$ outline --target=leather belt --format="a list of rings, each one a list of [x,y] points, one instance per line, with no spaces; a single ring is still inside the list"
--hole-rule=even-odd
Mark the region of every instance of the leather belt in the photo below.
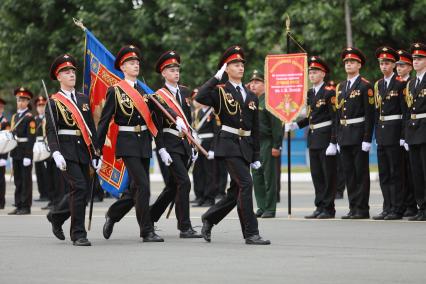
[[[137,125],[135,126],[119,126],[119,131],[130,132],[140,132],[148,130],[146,125]]]
[[[214,133],[201,133],[203,134],[198,134],[198,137],[201,139],[212,138],[214,137]]]
[[[169,133],[175,136],[182,138],[184,137],[184,133],[171,128],[163,128],[163,132]]]
[[[40,142],[44,141],[44,137],[42,136],[37,136],[36,139],[36,141]]]
[[[81,136],[81,132],[80,130],[64,129],[59,129],[58,131],[58,135],[66,135]]]
[[[16,141],[19,143],[26,142],[28,142],[28,138],[26,137],[21,137],[23,138],[19,137],[16,137]]]
[[[345,126],[350,124],[354,124],[363,122],[365,121],[365,117],[358,117],[360,118],[346,119],[340,119],[340,123]]]
[[[398,120],[402,119],[402,115],[390,115],[384,116],[380,115],[379,118],[380,121],[385,121]]]
[[[426,113],[421,113],[419,114],[412,114],[411,113],[410,118],[414,120],[416,119],[419,119],[426,118]]]
[[[309,128],[312,130],[328,126],[332,125],[332,121],[330,120],[328,121],[327,121],[315,124],[311,124],[310,123]]]
[[[224,125],[222,125],[221,130],[240,136],[245,137],[251,136],[251,130],[244,130],[240,128],[240,129],[235,128]]]

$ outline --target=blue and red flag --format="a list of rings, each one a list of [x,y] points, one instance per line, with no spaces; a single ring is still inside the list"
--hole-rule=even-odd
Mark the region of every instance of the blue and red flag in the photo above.
[[[84,86],[84,94],[89,95],[92,112],[96,126],[101,116],[103,106],[105,102],[105,98],[108,87],[116,84],[124,77],[123,73],[114,68],[114,62],[115,58],[93,34],[86,28],[85,31],[85,46],[83,86]],[[103,148],[103,163],[99,173],[100,184],[104,190],[117,197],[128,188],[129,182],[129,177],[123,161],[115,159],[115,147],[118,134],[118,126],[111,120],[109,130]],[[147,86],[138,80],[138,83],[144,90],[148,94],[155,93]]]

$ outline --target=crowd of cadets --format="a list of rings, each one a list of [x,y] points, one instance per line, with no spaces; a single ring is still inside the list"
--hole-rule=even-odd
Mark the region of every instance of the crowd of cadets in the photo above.
[[[117,54],[114,67],[124,73],[124,79],[108,89],[104,108],[96,130],[88,98],[75,90],[77,64],[68,53],[57,57],[51,65],[50,78],[59,82],[58,91],[48,99],[42,96],[35,98],[36,112],[32,113],[30,104],[34,94],[23,86],[13,91],[17,101],[17,111],[9,122],[3,115],[5,101],[0,98],[0,114],[1,130],[12,130],[18,145],[11,153],[15,188],[14,210],[9,215],[31,214],[33,149],[34,141],[46,141],[52,154],[48,159],[34,163],[40,197],[38,201],[47,201],[47,218],[56,237],[64,241],[63,223],[71,217],[71,239],[74,245],[90,246],[84,224],[90,180],[102,166],[102,149],[112,118],[119,128],[115,156],[124,161],[131,180],[129,188],[107,211],[103,234],[108,240],[116,224],[135,206],[141,239],[145,242],[164,242],[163,238],[156,234],[154,227],[166,210],[174,206],[180,238],[203,238],[210,243],[212,230],[236,205],[244,239],[247,244],[266,245],[271,243],[259,235],[257,218],[275,218],[279,187],[281,147],[284,133],[309,126],[307,141],[312,179],[315,192],[315,211],[305,218],[329,219],[335,217],[335,199],[342,197],[343,188],[348,187],[349,212],[342,219],[370,219],[369,204],[370,187],[369,156],[374,131],[376,140],[380,186],[383,194],[383,211],[372,219],[381,220],[394,220],[406,217],[413,221],[426,221],[426,124],[423,120],[426,116],[426,44],[413,43],[409,52],[385,46],[376,50],[377,64],[384,77],[372,84],[359,74],[367,58],[355,47],[345,48],[341,55],[347,79],[336,85],[330,81],[327,85],[325,79],[330,70],[325,61],[318,56],[310,56],[308,60],[310,87],[307,96],[306,118],[284,125],[265,108],[265,86],[263,74],[254,69],[247,83],[243,84],[245,56],[241,46],[231,46],[221,56],[216,74],[197,89],[191,91],[180,83],[180,55],[173,50],[162,53],[156,64],[155,70],[165,83],[154,95],[148,95],[136,81],[142,67],[140,50],[133,45],[124,46]],[[152,138],[166,187],[150,206],[149,166],[152,156]],[[203,225],[200,233],[193,229],[189,211],[190,203],[199,207],[210,207],[202,216]],[[8,155],[3,153],[0,157],[0,210],[5,206],[5,171]],[[198,150],[186,135],[189,131],[209,155],[198,155]],[[192,164],[195,200],[189,201],[191,184],[188,172]],[[252,195],[253,185],[258,210],[254,213]],[[225,194],[228,174],[232,178]],[[98,183],[96,194],[103,195]]]

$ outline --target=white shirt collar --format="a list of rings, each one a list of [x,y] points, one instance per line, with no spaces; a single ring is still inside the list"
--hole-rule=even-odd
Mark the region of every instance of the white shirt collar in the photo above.
[[[74,94],[75,96],[75,89],[71,90],[73,91],[62,90],[61,88],[61,90],[66,96],[71,97],[71,94]]]
[[[26,108],[22,110],[17,110],[17,113],[20,115],[28,110],[28,108]]]
[[[324,81],[320,82],[319,84],[315,85],[313,85],[313,89],[315,90],[315,94],[317,94],[321,87],[323,86],[324,82]]]
[[[128,79],[125,79],[126,82],[130,84],[130,86],[134,87],[136,83],[136,81],[132,81]]]
[[[240,83],[238,84],[230,80],[229,81],[233,86],[236,90],[238,86],[239,88],[240,86],[241,93],[243,97],[243,101],[245,101],[247,96],[247,93],[246,93],[244,88],[242,84],[243,83]]]
[[[402,77],[401,76],[402,80],[406,81],[410,78],[410,74],[405,75],[407,76]]]
[[[421,73],[423,74],[417,74],[416,76],[419,80],[420,78],[420,81],[421,83],[426,72]]]
[[[45,118],[44,117],[44,115],[40,114],[37,116],[41,119]]]
[[[171,91],[173,95],[177,95],[176,94],[179,89],[178,85],[175,87],[170,84],[166,81],[165,84],[167,88]]]
[[[390,82],[394,75],[394,73],[392,73],[392,75],[388,77],[384,77],[385,82],[386,81],[388,87],[390,83]]]
[[[359,76],[360,78],[360,74],[358,74],[358,75],[347,81],[350,81],[350,87],[352,87],[355,82],[358,78]]]

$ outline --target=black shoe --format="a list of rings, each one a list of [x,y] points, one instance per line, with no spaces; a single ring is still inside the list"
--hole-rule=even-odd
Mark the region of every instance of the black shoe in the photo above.
[[[358,212],[354,214],[351,218],[352,219],[369,219],[370,217],[369,213],[362,213]]]
[[[105,216],[106,220],[105,223],[103,227],[103,235],[105,239],[109,239],[113,231],[113,229],[115,222],[111,220],[111,218],[107,215]]]
[[[255,214],[257,218],[258,216],[258,218],[261,217],[263,215],[264,211],[260,209],[258,209]]]
[[[215,200],[207,200],[209,199],[205,200],[201,206],[202,207],[210,207],[214,205],[215,205]]]
[[[418,221],[418,218],[421,218],[423,214],[423,213],[422,211],[418,211],[416,215],[408,218],[408,221]]]
[[[418,216],[417,221],[426,221],[426,213],[424,210],[420,216],[419,214],[419,218]]]
[[[219,194],[214,198],[220,200],[226,197],[226,194],[222,193]]]
[[[202,218],[202,221],[203,225],[201,231],[202,236],[207,242],[211,242],[211,231],[213,227],[213,223],[212,225],[208,220]]]
[[[249,245],[269,245],[272,243],[268,240],[264,240],[258,235],[255,235],[248,237],[245,239],[245,243]]]
[[[332,213],[325,211],[321,212],[317,217],[317,219],[331,219],[335,218],[335,213]]]
[[[49,201],[49,198],[47,197],[41,197],[38,199],[33,200],[37,202],[42,202]]]
[[[274,212],[264,212],[261,217],[262,218],[275,218],[276,213]]]
[[[336,192],[335,199],[343,199],[344,197],[344,196],[343,192]]]
[[[195,199],[190,201],[190,203],[194,203],[198,204],[202,199],[201,198],[197,198]]]
[[[143,238],[143,242],[164,242],[164,239],[159,236],[154,232],[150,232],[146,234]]]
[[[385,218],[384,216],[384,220],[400,220],[404,217],[403,216],[402,214],[391,212],[393,213],[388,214]]]
[[[41,210],[52,210],[53,209],[53,205],[51,204],[47,204],[46,206],[42,207],[41,206]]]
[[[31,212],[30,208],[23,208],[19,210],[16,212],[16,215],[30,215],[31,213]]]
[[[416,216],[416,215],[418,212],[417,208],[413,209],[414,208],[407,208],[403,215],[403,217],[411,217]]]
[[[304,218],[307,219],[314,219],[318,217],[321,213],[321,211],[317,209],[318,210],[316,210],[310,215],[305,216]]]
[[[391,213],[384,211],[381,212],[381,213],[375,216],[374,215],[372,219],[375,220],[385,220],[385,217]]]
[[[73,243],[74,246],[91,246],[90,240],[89,242],[87,238],[81,238],[79,239],[78,239],[75,241]]]
[[[198,198],[198,202],[195,202],[197,203],[191,206],[193,207],[202,207],[202,203],[203,204],[205,200],[200,198],[199,200]]]
[[[17,214],[19,210],[17,208],[8,213],[8,215],[17,215]]]
[[[60,240],[65,240],[65,236],[63,231],[61,225],[55,222],[54,222],[50,211],[46,216],[48,220],[52,225],[52,231],[55,237],[56,237]]]
[[[203,236],[196,231],[191,228],[189,228],[189,229],[185,231],[181,231],[179,237],[182,238],[186,239],[197,238],[202,238]]]
[[[342,216],[341,219],[351,219],[353,215],[354,217],[355,213],[355,212],[351,210],[352,211],[350,211],[345,215]]]

